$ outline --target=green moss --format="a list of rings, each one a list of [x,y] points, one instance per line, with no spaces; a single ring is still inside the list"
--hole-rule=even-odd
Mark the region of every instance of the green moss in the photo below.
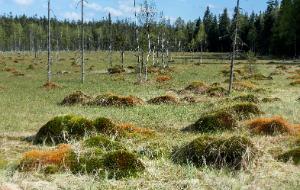
[[[125,149],[120,143],[113,141],[106,137],[101,135],[97,135],[99,136],[96,136],[89,138],[84,141],[84,145],[87,147],[91,148],[93,147],[97,147],[105,150],[108,151]]]
[[[265,98],[263,98],[262,101],[264,103],[270,103],[275,102],[279,102],[282,100],[280,98],[274,97],[276,98],[267,97]]]
[[[202,166],[207,165],[214,167],[219,168],[225,167],[233,169],[240,169],[248,166],[253,159],[257,150],[256,149],[251,141],[247,137],[234,136],[227,138],[204,136],[194,140],[190,143],[174,151],[172,157],[174,162],[180,164],[186,164],[191,163],[198,167]]]
[[[229,112],[236,114],[236,115],[240,120],[244,119],[248,119],[252,116],[256,116],[261,114],[264,112],[260,111],[260,110],[256,104],[250,103],[239,103],[225,109],[226,110]]]
[[[184,131],[194,131],[206,133],[209,132],[214,132],[218,131],[231,130],[237,127],[237,123],[233,114],[229,112],[224,111],[220,111],[218,112],[209,114],[202,117],[195,123],[192,125],[184,129]]]
[[[118,65],[117,65],[113,67],[108,69],[108,73],[111,74],[118,74],[126,72],[125,71],[125,70],[122,66]]]
[[[0,169],[3,169],[7,166],[8,162],[0,152]]]
[[[227,92],[228,91],[224,88],[219,86],[214,86],[210,88],[209,88],[206,93],[210,96],[219,96],[217,97],[221,96],[224,96]]]
[[[233,100],[237,101],[246,102],[257,103],[259,102],[259,98],[254,95],[250,94],[246,95],[240,96],[234,98]]]
[[[77,91],[73,93],[64,98],[62,102],[61,101],[60,105],[69,105],[67,106],[78,104],[87,104],[90,100],[91,102],[92,97],[80,91]]]
[[[34,144],[43,144],[41,143],[50,144],[54,144],[65,143],[72,139],[73,138],[77,138],[75,139],[82,137],[88,132],[89,132],[93,131],[93,127],[92,122],[84,118],[78,116],[68,115],[66,116],[62,116],[56,117],[51,120],[48,122],[42,127],[41,128],[36,135],[34,140]]]
[[[103,156],[103,165],[104,169],[108,172],[108,177],[110,178],[114,178],[118,179],[126,177],[135,176],[139,173],[143,171],[144,171],[145,168],[142,162],[133,154],[129,152],[125,151],[114,151],[116,152],[111,152]]]
[[[108,135],[117,135],[119,132],[117,125],[111,120],[107,118],[100,117],[100,118],[95,119],[93,122],[94,127],[95,127],[97,132]]]
[[[43,173],[49,175],[50,174],[54,174],[59,172],[60,170],[60,168],[58,166],[54,165],[49,165],[44,168],[43,169]]]
[[[282,154],[278,156],[278,158],[280,161],[287,162],[290,160],[292,160],[294,164],[299,165],[300,163],[300,147],[296,147],[298,148],[293,149]]]

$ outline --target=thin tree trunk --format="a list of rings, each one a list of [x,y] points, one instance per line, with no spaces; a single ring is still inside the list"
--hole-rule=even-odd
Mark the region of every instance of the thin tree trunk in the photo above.
[[[232,91],[234,76],[234,65],[236,53],[237,38],[238,34],[238,27],[239,11],[239,2],[241,1],[237,0],[237,12],[236,21],[235,32],[233,44],[233,50],[231,58],[230,74],[229,89],[228,94],[230,95]]]
[[[50,0],[48,0],[48,83],[52,82],[51,81],[51,76],[52,78],[51,73],[51,30],[50,26],[51,28],[50,13]]]
[[[84,68],[84,0],[81,0],[81,83],[84,83],[85,78],[84,73],[85,75]]]

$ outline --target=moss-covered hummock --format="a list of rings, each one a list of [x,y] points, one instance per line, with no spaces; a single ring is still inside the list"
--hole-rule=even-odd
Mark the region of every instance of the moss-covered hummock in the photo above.
[[[250,103],[239,103],[224,109],[227,110],[229,112],[233,113],[237,116],[239,120],[248,119],[252,117],[250,116],[255,116],[259,115],[263,113],[256,104]]]
[[[238,82],[234,82],[233,85],[233,89],[239,91],[253,90],[257,88],[255,84],[250,81],[240,81]]]
[[[102,149],[106,151],[119,150],[125,150],[125,148],[119,143],[115,141],[113,141],[107,137],[103,135],[98,135],[89,138],[84,141],[84,146],[90,148],[98,148]]]
[[[119,65],[117,65],[111,68],[108,68],[108,73],[111,74],[118,74],[125,73],[125,69],[121,66]]]
[[[286,120],[279,116],[274,116],[276,117],[268,118],[260,118],[252,120],[247,122],[247,124],[252,132],[256,134],[272,135],[281,134],[285,134],[283,133],[290,134],[294,134],[296,130],[295,130],[293,125],[289,124]]]
[[[178,149],[174,150],[172,157],[174,162],[180,164],[187,164],[191,163],[198,167],[207,165],[219,168],[225,167],[233,169],[239,169],[247,167],[253,160],[257,151],[257,150],[253,144],[248,138],[239,136],[233,136],[229,138],[217,137],[204,136],[194,140],[190,143]]]
[[[233,100],[237,101],[246,102],[258,103],[259,102],[259,98],[254,95],[250,94],[246,95],[239,96],[234,98]]]
[[[104,94],[106,95],[101,95],[96,97],[95,99],[90,102],[89,101],[89,105],[98,106],[124,106],[122,107],[131,106],[135,106],[144,104],[144,101],[141,99],[137,97],[133,96],[121,96],[113,94]]]
[[[298,80],[296,80],[290,83],[291,86],[296,86],[300,85],[300,79]]]
[[[195,93],[200,94],[205,93],[207,91],[208,87],[209,86],[205,83],[201,81],[196,81],[194,82],[193,82],[186,87],[185,90],[192,91]]]
[[[292,160],[294,164],[299,165],[300,163],[300,147],[297,147],[297,148],[290,150],[278,156],[278,158],[280,161],[287,162],[291,160]]]
[[[262,101],[264,103],[268,103],[279,102],[282,100],[280,98],[274,97],[275,98],[269,97],[265,97],[267,98],[263,98]]]
[[[214,132],[218,131],[231,130],[237,127],[237,123],[235,117],[232,113],[224,111],[220,111],[218,112],[205,115],[198,120],[198,121],[184,129],[182,130],[185,131],[190,131],[206,133],[209,132]]]
[[[72,105],[79,104],[83,105],[88,103],[88,102],[92,100],[92,97],[86,94],[81,91],[77,91],[73,93],[64,98],[62,102],[61,101],[60,105],[68,105],[68,106]]]
[[[42,127],[41,128],[36,135],[34,140],[34,144],[41,144],[43,143],[48,144],[52,144],[67,143],[69,140],[81,138],[82,137],[89,133],[94,131],[94,128],[91,121],[82,117],[78,116],[71,115],[68,115],[64,116],[59,116],[54,118],[48,122]]]
[[[208,95],[212,97],[219,97],[224,96],[227,92],[228,91],[224,88],[219,86],[212,86],[206,91],[207,95]]]
[[[177,104],[178,102],[177,98],[173,96],[169,95],[164,95],[166,96],[162,96],[156,97],[147,101],[149,104],[153,104],[157,105],[164,104]]]
[[[130,176],[135,176],[140,172],[144,171],[146,169],[145,168],[142,162],[133,154],[127,151],[121,150],[120,151],[110,152],[103,156],[103,165],[104,169],[108,172],[108,177],[110,178],[114,178],[118,179]]]

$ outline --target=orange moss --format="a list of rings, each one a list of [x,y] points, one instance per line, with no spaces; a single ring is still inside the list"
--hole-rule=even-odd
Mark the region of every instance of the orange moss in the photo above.
[[[291,124],[289,124],[286,120],[279,116],[274,116],[276,117],[268,118],[260,118],[248,121],[247,124],[252,132],[258,134],[272,135],[279,134],[285,134],[283,133],[294,134],[295,132],[295,126]]]
[[[16,68],[12,68],[9,67],[5,68],[2,70],[8,72],[13,72],[17,71]]]
[[[60,145],[59,145],[57,149],[44,151],[42,150],[34,150],[27,152],[24,154],[20,164],[20,169],[24,171],[30,171],[43,167],[51,165],[54,165],[59,167],[63,167],[65,163],[66,160],[71,152],[71,148],[70,145],[64,144]]]
[[[59,85],[52,82],[48,82],[46,83],[42,86],[42,87],[48,90],[57,89],[57,88],[61,88],[61,86],[59,86]]]
[[[119,125],[118,124],[118,128],[123,131],[125,131],[132,134],[139,134],[146,135],[150,135],[154,134],[154,131],[149,129],[137,127],[132,124],[128,123],[123,123]]]
[[[163,83],[171,80],[172,78],[171,77],[166,75],[161,75],[163,76],[159,76],[156,78],[156,82],[161,83]]]

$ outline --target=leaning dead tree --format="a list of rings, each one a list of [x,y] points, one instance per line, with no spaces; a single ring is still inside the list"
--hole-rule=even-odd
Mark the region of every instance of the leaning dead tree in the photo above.
[[[51,81],[52,74],[51,71],[51,26],[50,11],[50,0],[48,0],[48,62],[47,66],[48,82],[49,84]]]
[[[234,64],[236,55],[237,47],[236,49],[237,45],[238,32],[239,16],[239,4],[240,0],[237,0],[236,15],[235,31],[234,34],[233,45],[232,49],[233,49],[231,57],[230,75],[229,85],[229,89],[228,94],[231,94],[233,85],[234,75]]]

